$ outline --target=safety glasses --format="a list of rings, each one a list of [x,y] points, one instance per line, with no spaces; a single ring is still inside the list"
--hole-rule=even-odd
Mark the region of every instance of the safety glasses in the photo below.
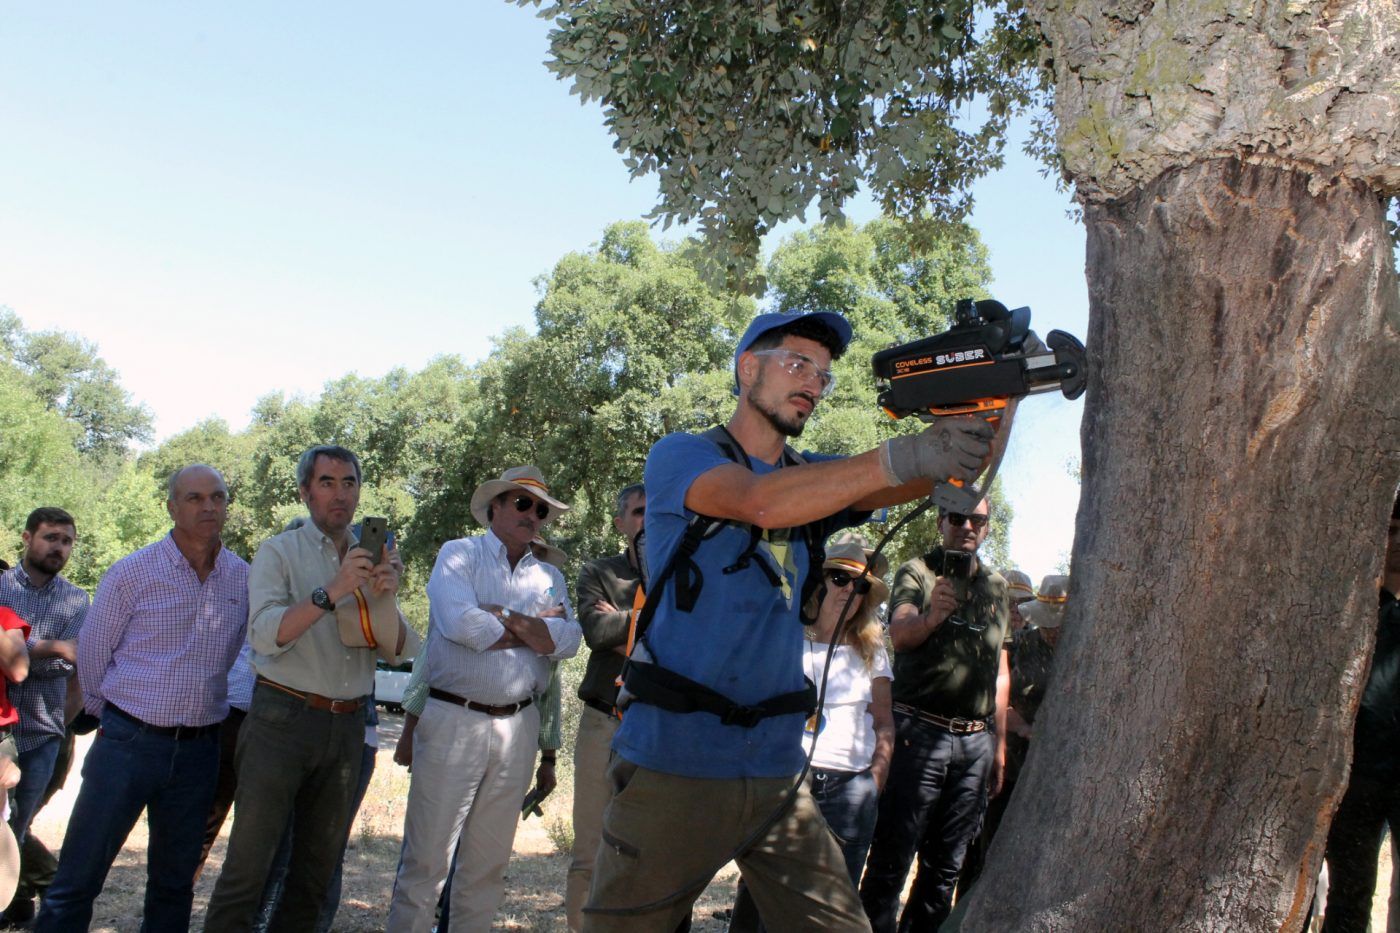
[[[753,351],[753,355],[763,357],[772,357],[785,372],[803,381],[815,379],[820,387],[819,397],[825,397],[833,391],[836,377],[830,370],[822,369],[812,360],[804,355],[785,348],[774,348],[765,350]]]

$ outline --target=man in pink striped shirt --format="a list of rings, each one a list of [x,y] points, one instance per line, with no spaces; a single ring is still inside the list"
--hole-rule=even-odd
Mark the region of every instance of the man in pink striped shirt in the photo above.
[[[201,849],[204,820],[214,796],[219,758],[217,727],[227,714],[227,674],[245,637],[248,613],[248,563],[222,547],[221,534],[227,515],[228,491],[220,472],[199,463],[178,471],[169,479],[167,508],[174,524],[169,536],[118,561],[104,575],[78,640],[78,675],[87,711],[101,717],[101,729],[85,760],[81,790],[71,815],[57,874],[33,928],[42,931],[85,931],[113,861],[143,810],[148,813],[149,845],[143,930],[176,933],[189,929],[194,871]]]

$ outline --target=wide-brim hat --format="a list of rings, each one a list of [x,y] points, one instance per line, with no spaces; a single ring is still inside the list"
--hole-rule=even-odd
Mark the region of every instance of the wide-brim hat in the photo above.
[[[554,566],[562,571],[567,561],[567,554],[559,548],[550,544],[541,536],[537,535],[530,543],[531,549],[537,560]]]
[[[406,627],[409,633],[402,653],[395,653],[399,635],[400,616],[395,593],[375,594],[370,587],[362,587],[337,602],[334,611],[341,643],[350,648],[372,648],[384,660],[394,663],[415,653],[413,648],[416,638],[411,627]]]
[[[1022,616],[1029,622],[1041,628],[1052,629],[1060,627],[1068,604],[1069,579],[1067,575],[1047,575],[1042,581],[1034,601],[1023,605],[1021,609]]]
[[[508,468],[498,479],[488,480],[477,487],[472,496],[470,506],[471,515],[484,527],[489,526],[487,507],[493,499],[503,493],[516,490],[530,494],[549,506],[550,511],[544,521],[552,521],[558,514],[569,510],[569,506],[551,497],[541,472],[533,465]]]
[[[18,886],[20,867],[20,851],[14,835],[7,822],[0,822],[0,900],[7,904],[12,900]]]
[[[1030,576],[1021,571],[1013,569],[1003,572],[1002,575],[1007,584],[1009,597],[1012,603],[1018,604],[1035,598],[1035,593]]]
[[[827,543],[823,569],[843,570],[855,576],[863,575],[871,586],[863,605],[872,610],[889,598],[889,589],[882,576],[888,564],[883,555],[876,557],[874,565],[867,570],[867,565],[873,553],[873,549],[868,548],[859,537],[852,535],[836,539]]]
[[[784,327],[804,319],[813,319],[831,328],[837,336],[842,353],[848,345],[853,333],[851,325],[845,317],[829,310],[803,313],[771,312],[757,315],[747,328],[736,346],[733,358],[733,368],[735,376],[735,383],[732,391],[736,396],[739,391],[737,369],[740,356],[750,348],[761,336],[769,331]]]

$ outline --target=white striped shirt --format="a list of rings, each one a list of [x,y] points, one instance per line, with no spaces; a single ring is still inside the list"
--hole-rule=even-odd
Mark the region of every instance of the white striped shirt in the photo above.
[[[512,570],[503,543],[489,529],[486,534],[449,541],[441,547],[427,586],[430,609],[427,679],[429,686],[484,704],[503,705],[542,695],[550,682],[551,662],[572,657],[578,650],[582,632],[573,615],[563,575],[558,569],[535,558],[528,550]],[[506,631],[494,614],[478,607],[491,603],[533,617],[562,604],[566,615],[544,619],[554,643],[555,651],[546,657],[528,647],[488,650]]]

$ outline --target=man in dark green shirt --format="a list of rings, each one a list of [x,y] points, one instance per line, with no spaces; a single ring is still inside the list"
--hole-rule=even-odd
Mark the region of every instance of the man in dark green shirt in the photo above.
[[[591,654],[577,695],[584,702],[574,751],[573,844],[572,861],[567,876],[565,904],[568,928],[576,933],[582,925],[582,909],[588,895],[601,832],[603,812],[612,794],[606,776],[611,741],[619,723],[613,707],[618,693],[617,680],[625,660],[631,611],[640,580],[634,544],[645,517],[646,493],[642,483],[627,486],[618,493],[613,524],[627,544],[623,553],[587,562],[581,570],[577,586],[577,615]]]
[[[910,897],[897,927],[903,933],[934,933],[949,914],[952,894],[969,841],[979,829],[988,797],[999,792],[1005,752],[1005,713],[1009,691],[1009,672],[1003,645],[1009,626],[1007,582],[980,562],[976,552],[987,535],[988,504],[984,499],[972,514],[944,513],[939,517],[943,546],[903,565],[896,573],[890,603],[890,631],[895,650],[893,694],[897,739],[889,777],[881,799],[875,835],[861,887],[861,898],[875,933],[895,933],[900,894],[911,862],[918,855],[918,868]],[[953,574],[959,562],[963,576]]]

